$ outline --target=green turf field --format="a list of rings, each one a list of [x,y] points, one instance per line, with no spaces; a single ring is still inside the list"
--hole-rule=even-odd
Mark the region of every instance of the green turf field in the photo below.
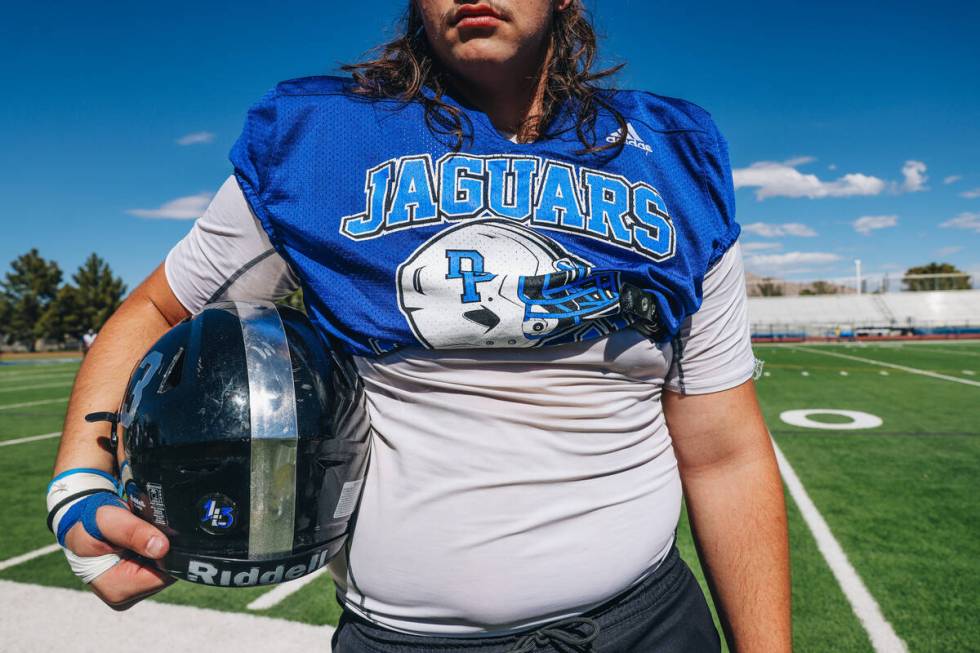
[[[755,352],[766,364],[758,385],[763,408],[776,441],[887,620],[912,651],[980,651],[980,572],[980,343],[939,341],[930,343],[882,343],[866,345],[759,345]],[[57,445],[56,437],[3,446],[4,442],[58,431],[76,363],[0,366],[0,492],[7,508],[0,516],[0,561],[47,546],[54,541],[44,526],[44,492]],[[793,500],[788,496],[793,563],[794,635],[797,651],[872,651],[872,646]],[[325,575],[261,614],[318,624],[334,623],[339,613]],[[220,590],[180,583],[152,600],[240,611],[268,589]],[[864,430],[827,430],[788,425],[779,418],[783,410],[826,409],[861,411],[883,419],[880,427]],[[59,553],[44,555],[0,572],[0,579],[66,587],[78,587]],[[689,530],[683,520],[678,535],[683,556],[698,570]],[[832,423],[848,420],[834,416],[813,416],[814,420]]]

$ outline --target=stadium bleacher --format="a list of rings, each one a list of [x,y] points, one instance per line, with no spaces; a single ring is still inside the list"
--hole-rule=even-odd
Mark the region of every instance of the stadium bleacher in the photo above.
[[[934,336],[957,337],[980,337],[980,289],[979,290],[904,292],[873,294],[844,294],[785,297],[750,297],[748,303],[753,339],[758,340],[790,340],[868,337],[913,337]]]

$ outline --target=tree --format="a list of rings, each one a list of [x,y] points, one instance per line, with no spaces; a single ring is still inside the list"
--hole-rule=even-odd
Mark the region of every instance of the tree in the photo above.
[[[9,318],[7,322],[7,340],[15,342],[24,342],[30,351],[34,351],[36,339],[45,336],[40,326],[40,320],[45,311],[55,298],[62,279],[62,273],[56,262],[48,261],[41,257],[37,249],[32,249],[27,253],[20,256],[11,263],[12,270],[5,275],[5,279],[0,285],[4,297],[9,306]]]
[[[4,334],[8,331],[11,314],[11,307],[9,301],[5,295],[0,294],[0,335]]]
[[[103,259],[93,252],[78,269],[73,276],[75,297],[70,300],[74,302],[80,312],[77,329],[72,335],[79,336],[89,329],[97,331],[102,327],[120,305],[127,289],[121,278],[114,276],[110,267]]]
[[[60,288],[54,299],[43,312],[37,324],[37,331],[47,340],[62,342],[67,337],[79,338],[87,330],[82,321],[85,312],[79,302],[77,289],[69,285],[65,285]]]
[[[800,295],[823,295],[838,294],[838,287],[831,283],[823,280],[819,280],[814,282],[813,282],[810,288],[805,288],[800,291]]]
[[[766,278],[758,284],[758,288],[760,295],[764,297],[779,296],[785,295],[782,285],[776,283],[770,278]]]
[[[905,273],[903,281],[909,291],[953,290],[970,289],[970,278],[952,264],[932,262],[924,266],[910,267]],[[939,276],[924,278],[915,278],[916,275],[962,275],[960,276]]]
[[[126,290],[126,286],[120,278],[114,276],[108,264],[93,252],[72,276],[75,285],[67,284],[59,289],[55,299],[47,306],[38,323],[38,330],[48,339],[60,341],[70,337],[78,339],[88,330],[98,331],[118,307]]]

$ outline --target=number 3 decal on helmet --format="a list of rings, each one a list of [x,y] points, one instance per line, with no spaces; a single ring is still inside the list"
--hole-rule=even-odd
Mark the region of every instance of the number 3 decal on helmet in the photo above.
[[[129,426],[141,400],[145,389],[153,379],[163,359],[162,354],[158,351],[150,351],[138,365],[130,383],[130,388],[125,397],[119,415],[119,424],[125,428]]]

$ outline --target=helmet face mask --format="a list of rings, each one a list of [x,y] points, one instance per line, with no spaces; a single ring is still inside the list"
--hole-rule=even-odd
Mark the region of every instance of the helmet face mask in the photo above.
[[[174,327],[151,348],[133,373],[119,414],[128,466],[123,479],[132,510],[162,529],[172,544],[160,567],[174,577],[209,585],[246,586],[288,581],[319,569],[343,548],[367,467],[369,448],[369,424],[361,382],[350,360],[326,348],[312,324],[298,311],[264,302],[227,302],[209,305],[198,315]]]
[[[584,320],[607,314],[618,305],[619,291],[615,273],[605,272],[593,273],[587,265],[577,259],[563,258],[554,262],[555,272],[534,276],[520,276],[518,282],[517,295],[525,305],[524,335],[533,341],[557,330],[577,326]],[[537,327],[537,321],[553,320],[543,328]]]

